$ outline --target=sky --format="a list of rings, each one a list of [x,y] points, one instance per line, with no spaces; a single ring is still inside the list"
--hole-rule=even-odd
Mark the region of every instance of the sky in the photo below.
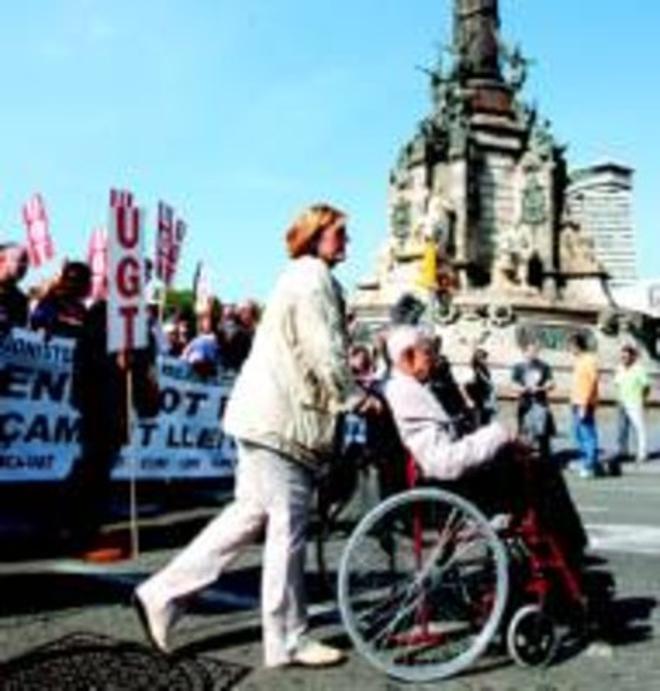
[[[176,285],[189,288],[196,262],[203,259],[212,270],[217,291],[223,299],[265,298],[285,260],[283,235],[295,215],[308,204],[323,199],[349,211],[350,257],[339,274],[348,288],[371,272],[387,231],[387,178],[398,151],[430,109],[427,79],[417,66],[433,66],[439,47],[451,40],[451,0],[27,0],[1,3],[0,18],[1,109],[0,114],[0,240],[23,240],[20,206],[35,190],[43,193],[59,257],[84,258],[91,229],[106,223],[109,187],[128,187],[147,210],[147,251],[152,251],[157,200],[162,199],[173,205],[189,226]],[[637,228],[640,277],[657,277],[660,158],[657,150],[660,104],[657,76],[660,66],[660,3],[642,0],[501,0],[502,34],[509,43],[519,42],[534,61],[524,93],[552,123],[555,136],[566,145],[571,168],[611,159],[635,168],[634,221]]]

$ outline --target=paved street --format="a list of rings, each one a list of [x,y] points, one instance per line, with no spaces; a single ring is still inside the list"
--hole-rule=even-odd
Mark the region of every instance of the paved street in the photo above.
[[[461,677],[443,683],[443,688],[452,689],[655,689],[660,688],[660,606],[660,460],[656,459],[641,468],[626,464],[623,477],[584,482],[568,474],[570,486],[589,531],[593,550],[606,561],[593,569],[612,574],[616,587],[609,630],[585,649],[570,651],[550,669],[539,671],[522,670],[503,660],[486,656],[478,667]],[[133,586],[167,560],[176,544],[182,543],[214,511],[207,496],[204,506],[190,507],[145,519],[140,558],[108,564],[92,564],[65,558],[4,561],[0,566],[1,593],[0,642],[3,661],[15,659],[38,647],[68,640],[67,636],[82,633],[121,642],[118,655],[133,651],[126,664],[139,665],[135,643],[142,642],[141,632],[128,602]],[[312,672],[300,669],[269,671],[260,670],[260,634],[258,612],[259,548],[253,548],[231,574],[193,603],[190,612],[175,629],[174,642],[182,661],[230,662],[242,689],[291,688],[334,689],[348,687],[364,689],[404,688],[378,674],[353,653],[345,666],[329,670]],[[347,648],[349,643],[343,635],[334,603],[318,595],[314,559],[310,552],[310,584],[314,633]],[[219,683],[192,681],[188,667],[186,681],[171,682],[170,688],[222,688]],[[116,681],[96,688],[146,688],[138,673],[129,681]],[[75,664],[87,664],[78,647],[70,657],[69,672],[75,676]],[[612,433],[609,416],[603,418],[606,448]],[[0,681],[0,689],[21,688]],[[52,678],[43,688],[59,688]],[[660,439],[654,438],[653,449],[660,450]],[[660,426],[654,424],[654,437]]]

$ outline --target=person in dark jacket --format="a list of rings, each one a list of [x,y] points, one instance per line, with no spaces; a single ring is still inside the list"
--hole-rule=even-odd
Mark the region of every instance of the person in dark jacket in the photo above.
[[[532,446],[536,447],[543,458],[548,460],[551,450],[551,439],[555,432],[554,420],[549,404],[548,395],[555,385],[552,370],[548,364],[539,357],[539,344],[531,339],[524,347],[524,359],[513,367],[512,374],[512,381],[518,393],[518,429],[520,436],[527,440]]]
[[[77,339],[74,356],[71,403],[80,412],[80,430],[81,452],[66,483],[67,508],[65,512],[65,520],[71,533],[71,547],[75,550],[86,550],[93,546],[108,507],[111,474],[121,448],[129,441],[128,374],[130,368],[132,379],[132,409],[141,417],[157,416],[159,404],[157,379],[154,366],[156,346],[152,337],[148,348],[132,351],[128,354],[107,352],[107,302],[99,301],[94,303],[86,315]]]
[[[22,247],[14,243],[0,244],[0,333],[8,331],[11,327],[26,327],[28,319],[28,298],[17,285],[24,278],[28,268],[28,258],[27,251]]]
[[[44,332],[47,336],[57,336],[67,338],[78,338],[82,333],[87,311],[85,301],[91,292],[91,271],[88,265],[82,262],[72,261],[64,264],[61,274],[44,296],[37,304],[30,318],[31,328],[35,330]]]
[[[488,363],[488,353],[484,348],[478,347],[474,352],[471,361],[471,377],[465,385],[465,392],[474,405],[473,411],[476,427],[487,425],[494,419],[497,411],[497,399],[495,386]]]

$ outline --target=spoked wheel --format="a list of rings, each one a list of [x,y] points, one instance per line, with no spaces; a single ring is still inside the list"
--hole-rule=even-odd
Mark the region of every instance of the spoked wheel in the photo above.
[[[420,682],[438,679],[457,673],[471,665],[487,646],[495,633],[503,614],[508,592],[507,554],[485,517],[470,503],[451,493],[435,489],[419,489],[396,495],[374,508],[356,527],[342,555],[338,581],[339,604],[344,624],[356,648],[369,662],[389,675],[406,681]]]
[[[518,609],[509,624],[507,631],[507,648],[511,657],[518,665],[526,667],[539,667],[549,665],[555,656],[559,644],[559,640],[554,622],[548,615],[544,613],[540,606],[535,604],[530,604]]]

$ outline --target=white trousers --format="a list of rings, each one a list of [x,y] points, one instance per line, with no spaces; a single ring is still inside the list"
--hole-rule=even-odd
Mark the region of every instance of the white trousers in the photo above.
[[[216,581],[242,549],[258,538],[265,524],[266,532],[263,561],[261,602],[265,666],[275,666],[286,663],[307,625],[304,574],[306,535],[312,492],[312,477],[308,470],[276,452],[246,443],[239,443],[236,476],[235,498],[191,543],[168,564],[141,586],[141,590],[163,607],[194,593]]]
[[[643,461],[647,460],[648,450],[647,433],[646,429],[644,403],[637,405],[621,405],[620,414],[624,415],[628,420],[619,420],[619,437],[620,453],[624,454],[627,453],[628,441],[628,427],[631,426],[634,430],[637,444],[636,455],[638,461]]]

